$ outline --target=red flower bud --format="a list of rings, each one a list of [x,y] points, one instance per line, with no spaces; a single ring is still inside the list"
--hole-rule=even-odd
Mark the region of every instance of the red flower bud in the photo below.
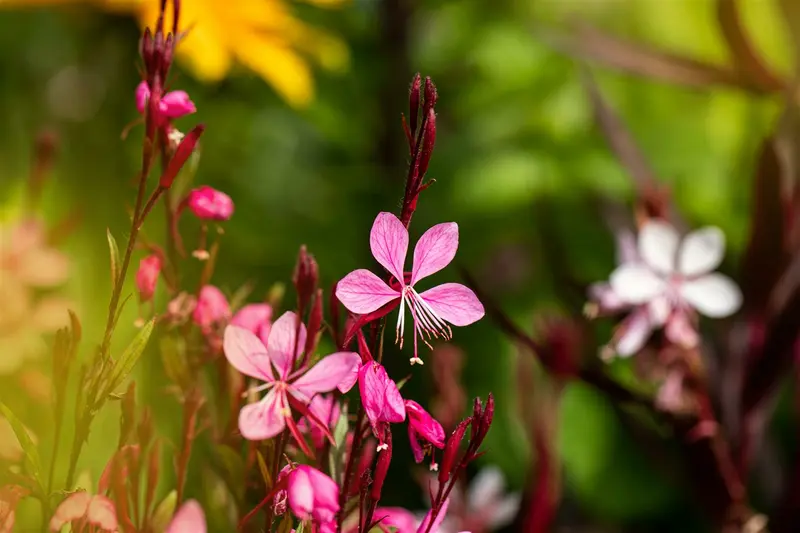
[[[183,140],[179,144],[160,179],[160,186],[165,189],[170,188],[177,175],[193,152],[205,127],[203,124],[199,124],[184,136]]]
[[[429,113],[434,107],[438,98],[438,94],[435,86],[430,77],[426,77],[425,82],[425,92],[424,109],[426,113]]]
[[[473,421],[471,417],[459,423],[446,442],[438,476],[438,480],[440,484],[447,482],[451,474],[454,467],[456,466],[455,461],[460,448],[461,443],[465,435],[467,426]]]
[[[297,291],[298,307],[300,314],[307,308],[316,289],[318,281],[318,267],[313,255],[309,254],[305,246],[301,246],[298,256],[297,262],[293,276],[293,282]]]
[[[323,316],[322,305],[322,297],[323,293],[322,289],[318,289],[315,296],[313,306],[310,312],[307,328],[307,338],[304,352],[306,358],[310,357],[316,347]]]
[[[425,126],[422,144],[422,149],[419,158],[419,162],[418,183],[421,183],[422,179],[427,171],[434,147],[436,135],[436,116],[435,112],[432,108],[428,112],[428,117]]]
[[[411,134],[415,136],[417,128],[420,100],[421,78],[420,74],[417,72],[412,82],[409,93],[409,108],[410,130]]]
[[[383,442],[383,448],[378,454],[378,458],[376,462],[370,496],[373,502],[378,502],[381,497],[382,488],[387,475],[392,456],[392,438],[391,431],[388,424],[385,427]]]

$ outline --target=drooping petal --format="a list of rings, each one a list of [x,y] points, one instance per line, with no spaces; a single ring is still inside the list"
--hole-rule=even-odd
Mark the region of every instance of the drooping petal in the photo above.
[[[285,415],[288,408],[285,401],[284,392],[271,389],[263,399],[258,402],[244,406],[239,414],[239,428],[243,437],[249,440],[266,440],[282,432],[285,427]]]
[[[413,456],[416,463],[420,463],[424,460],[425,452],[420,443],[420,436],[415,430],[413,426],[409,424],[408,429],[409,440],[412,451]]]
[[[306,342],[306,327],[301,321],[299,329],[299,337],[297,333],[298,319],[294,312],[289,311],[280,316],[272,326],[269,337],[267,352],[272,363],[278,371],[280,379],[285,379],[291,371],[296,355],[301,354]]]
[[[435,419],[419,404],[412,400],[405,400],[405,406],[409,421],[409,427],[413,429],[422,439],[436,447],[442,449],[444,446],[444,440],[445,436],[444,431],[440,423]]]
[[[402,508],[396,507],[378,507],[374,512],[374,518],[385,531],[391,528],[395,529],[396,533],[414,533],[417,528],[417,518],[412,512]]]
[[[207,527],[204,513],[202,508],[196,500],[188,500],[181,506],[168,526],[165,533],[206,533]]]
[[[619,327],[619,333],[614,347],[617,354],[622,357],[629,357],[640,351],[647,341],[653,331],[653,327],[649,317],[648,312],[644,309],[636,311],[623,321]]]
[[[411,285],[415,285],[418,281],[443,269],[452,261],[457,251],[459,239],[458,225],[453,222],[434,225],[421,236],[414,249]]]
[[[474,323],[483,317],[485,312],[483,306],[472,290],[465,286],[457,283],[446,283],[427,290],[419,295],[434,311],[439,317],[456,326],[464,326]]]
[[[663,293],[666,287],[665,281],[657,275],[649,268],[643,265],[627,264],[619,267],[612,272],[609,280],[612,289],[617,296],[628,303],[636,305],[646,303]]]
[[[376,260],[399,281],[403,282],[403,270],[409,242],[408,232],[401,222],[394,214],[387,212],[380,212],[376,218],[372,227],[370,237],[370,245],[372,253]]]
[[[725,247],[725,235],[718,227],[705,227],[691,233],[685,237],[680,246],[678,258],[678,271],[685,276],[698,276],[712,271],[718,267],[723,259]]]
[[[356,314],[367,314],[375,311],[394,299],[399,298],[401,294],[394,289],[369,270],[359,269],[348,274],[337,284],[336,296],[349,311]]]
[[[399,423],[405,420],[406,412],[402,397],[394,381],[390,379],[384,367],[376,362],[372,362],[362,366],[359,372],[359,386],[362,402],[368,418],[373,425],[379,422]]]
[[[64,525],[85,516],[92,498],[86,491],[72,493],[58,505],[50,522],[49,527],[52,532],[59,532]]]
[[[654,328],[663,326],[667,321],[672,311],[672,306],[670,302],[670,299],[665,296],[658,296],[646,304],[645,303],[649,315],[650,321]]]
[[[729,277],[715,273],[681,283],[679,290],[682,297],[694,308],[703,315],[714,318],[719,318],[731,315],[738,310],[742,302],[742,294],[737,285]]]
[[[246,329],[229,324],[225,329],[223,341],[224,354],[231,365],[245,375],[272,382],[274,379],[267,350],[259,338]]]
[[[109,498],[101,495],[95,495],[90,501],[86,515],[88,522],[97,526],[104,531],[116,531],[118,526],[115,505]]]
[[[338,352],[323,358],[291,385],[292,389],[310,400],[316,393],[328,392],[338,388],[344,392],[354,385],[352,377],[356,373],[361,361],[360,355],[353,352]]]
[[[639,233],[638,240],[639,253],[643,261],[655,271],[662,274],[670,274],[674,272],[679,240],[679,236],[676,230],[670,225],[664,222],[652,220],[642,226]]]

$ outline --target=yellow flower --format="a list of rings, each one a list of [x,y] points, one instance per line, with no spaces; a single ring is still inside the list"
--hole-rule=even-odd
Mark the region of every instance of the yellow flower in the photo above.
[[[216,81],[225,77],[234,65],[238,63],[252,70],[273,86],[278,93],[292,105],[298,107],[306,105],[313,96],[313,81],[308,59],[313,60],[328,70],[342,70],[348,63],[348,50],[340,39],[304,23],[293,15],[288,0],[182,0],[179,30],[188,32],[178,47],[178,55],[196,77],[205,81]],[[109,10],[135,14],[142,27],[155,25],[158,15],[159,0],[86,0]],[[24,4],[33,5],[79,3],[77,0],[1,0],[0,4]],[[339,6],[348,0],[307,0],[307,2],[323,7]],[[172,27],[172,9],[168,7],[165,28]]]

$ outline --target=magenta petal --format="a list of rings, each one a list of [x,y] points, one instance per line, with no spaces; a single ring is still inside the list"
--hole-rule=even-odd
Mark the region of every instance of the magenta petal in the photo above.
[[[298,315],[290,311],[285,313],[272,325],[267,346],[267,352],[272,363],[278,371],[281,379],[285,379],[291,371],[296,355],[301,354],[306,342],[306,329],[304,324],[300,323],[299,336],[296,343]]]
[[[169,118],[178,118],[196,112],[196,108],[189,96],[185,91],[179,90],[169,92],[163,96],[160,102],[160,107],[163,115]]]
[[[394,528],[397,533],[415,533],[417,526],[417,518],[413,513],[405,509],[397,507],[388,507],[382,508],[378,507],[374,512],[374,518],[379,524],[385,528]]]
[[[150,95],[150,90],[148,85],[146,81],[142,81],[137,87],[135,91],[136,106],[139,113],[144,115],[145,108]]]
[[[424,458],[424,451],[421,446],[419,436],[415,430],[414,430],[413,426],[409,424],[408,429],[409,440],[413,455],[416,463],[421,463]]]
[[[439,271],[447,266],[453,259],[457,251],[459,238],[458,225],[453,222],[435,225],[424,233],[415,246],[411,282],[412,286],[420,280]]]
[[[260,401],[243,407],[239,416],[239,428],[243,437],[249,440],[265,440],[273,437],[282,432],[285,426],[285,410],[289,410],[285,401],[284,392],[273,389]]]
[[[376,260],[399,281],[403,281],[403,270],[409,242],[408,232],[401,222],[394,214],[386,212],[380,212],[375,220],[370,235],[370,245],[372,253]]]
[[[224,354],[231,365],[243,374],[270,382],[274,380],[267,351],[262,342],[252,332],[237,326],[230,325],[225,328],[223,343]]]
[[[384,367],[374,361],[361,367],[359,374],[359,386],[362,402],[370,422],[374,425],[380,422],[387,422],[398,423],[405,420],[406,412],[402,397],[394,381],[390,379]]]
[[[440,449],[444,447],[445,434],[441,424],[432,417],[421,405],[414,401],[406,399],[405,404],[406,412],[409,419],[409,426],[415,430],[421,438]]]
[[[434,533],[438,531],[447,513],[449,505],[449,498],[443,502],[441,506],[438,514],[429,529],[428,525],[431,521],[432,509],[426,514],[417,531],[417,533],[424,533],[428,531]]]
[[[188,500],[181,506],[168,526],[165,533],[206,533],[207,527],[204,513],[202,508],[196,500]]]
[[[356,314],[368,314],[380,308],[392,300],[400,297],[400,293],[390,287],[376,275],[367,269],[359,269],[348,274],[337,284],[336,296],[349,311]]]
[[[465,326],[475,322],[484,316],[484,307],[472,290],[465,286],[457,283],[447,283],[432,288],[419,295],[435,312],[439,317],[456,326]]]
[[[358,369],[361,359],[358,354],[351,352],[338,352],[325,357],[317,363],[303,375],[290,385],[292,389],[309,400],[317,393],[328,392],[339,387],[344,383],[352,381],[352,376]]]

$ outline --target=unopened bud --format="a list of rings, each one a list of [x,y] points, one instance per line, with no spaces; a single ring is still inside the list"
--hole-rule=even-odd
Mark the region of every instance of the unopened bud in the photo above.
[[[370,498],[375,502],[379,501],[381,497],[382,487],[387,476],[392,456],[392,439],[391,430],[387,424],[384,434],[383,450],[379,452],[374,472],[374,479],[371,488]]]
[[[475,398],[473,402],[473,410],[471,428],[471,439],[474,440],[479,431],[482,418],[483,414],[483,406],[480,398]]]
[[[417,73],[412,81],[409,93],[409,108],[410,130],[411,134],[415,136],[418,123],[418,120],[420,101],[421,77],[419,73]]]
[[[430,77],[426,77],[425,81],[424,96],[425,97],[424,104],[424,109],[426,113],[430,112],[434,107],[438,98],[438,94],[435,86]]]
[[[420,153],[419,168],[419,178],[420,184],[427,171],[434,147],[436,135],[436,116],[435,112],[432,108],[427,111],[428,115],[423,136],[422,149]]]
[[[298,305],[298,309],[301,311],[307,308],[316,289],[318,280],[318,267],[313,255],[309,254],[305,246],[301,246],[293,277],[293,282],[297,291]]]
[[[322,306],[323,294],[322,289],[318,289],[315,296],[313,306],[310,312],[307,328],[307,335],[306,344],[304,352],[306,357],[310,357],[316,348],[318,338],[323,316]]]
[[[438,480],[440,484],[447,482],[455,466],[455,461],[460,448],[461,443],[465,435],[467,427],[472,421],[472,418],[467,418],[461,422],[452,433],[446,443],[438,475]]]
[[[149,27],[145,29],[145,31],[140,42],[140,54],[145,65],[145,69],[149,71],[153,62],[154,48],[154,42],[152,34]]]
[[[374,360],[373,359],[362,330],[358,328],[357,334],[358,350],[362,360],[362,364],[366,364]]]
[[[170,188],[179,172],[193,152],[205,127],[203,124],[199,124],[185,135],[175,151],[166,168],[160,179],[160,186],[165,189]]]
[[[487,435],[493,421],[495,405],[493,394],[489,393],[487,401],[485,405],[481,422],[481,431],[478,437],[481,443]]]

